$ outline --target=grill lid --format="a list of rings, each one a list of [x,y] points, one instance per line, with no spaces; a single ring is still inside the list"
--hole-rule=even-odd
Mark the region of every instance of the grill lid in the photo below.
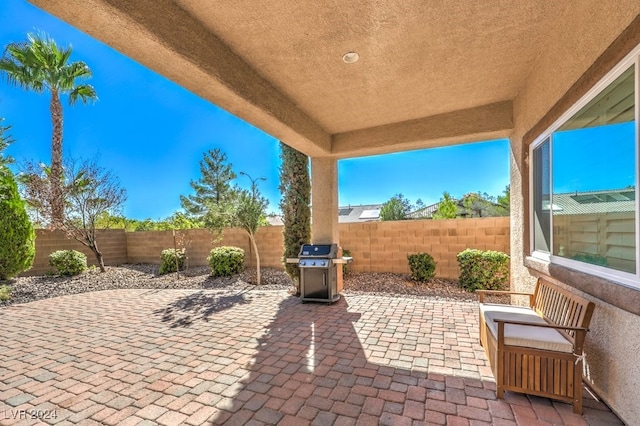
[[[298,258],[336,258],[338,250],[337,244],[304,244],[301,248]]]

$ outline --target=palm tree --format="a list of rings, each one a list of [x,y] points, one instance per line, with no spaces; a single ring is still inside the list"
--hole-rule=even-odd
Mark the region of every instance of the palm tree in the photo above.
[[[49,200],[52,222],[57,223],[62,222],[64,214],[64,201],[62,197],[63,171],[62,167],[63,111],[60,99],[62,95],[68,95],[70,105],[74,105],[79,100],[85,104],[98,100],[95,90],[91,85],[78,83],[92,76],[91,71],[87,65],[81,61],[69,62],[72,51],[71,47],[60,48],[53,39],[44,33],[38,34],[28,33],[26,42],[18,42],[7,45],[3,56],[0,60],[0,73],[4,74],[9,83],[39,93],[47,91],[51,93],[50,108],[52,127],[51,156],[51,191]]]

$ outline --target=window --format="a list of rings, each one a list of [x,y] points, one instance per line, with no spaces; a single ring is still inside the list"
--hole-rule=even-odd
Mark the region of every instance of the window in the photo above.
[[[546,254],[550,253],[551,209],[551,191],[550,180],[551,176],[550,165],[550,140],[548,137],[542,144],[533,151],[533,162],[534,166],[533,173],[534,190],[533,195],[534,217],[534,250]]]
[[[615,279],[640,288],[640,276],[638,272],[638,160],[637,99],[636,86],[638,77],[635,64],[640,46],[626,64],[622,64],[533,143],[530,149],[531,166],[532,246],[533,255],[566,266]]]

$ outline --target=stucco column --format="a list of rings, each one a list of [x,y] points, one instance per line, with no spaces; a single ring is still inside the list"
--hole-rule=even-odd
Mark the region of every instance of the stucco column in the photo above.
[[[337,161],[335,158],[321,157],[312,157],[311,162],[311,181],[312,185],[311,190],[312,210],[311,239],[313,244],[323,244],[334,243],[338,244],[338,257],[342,257],[342,249],[339,242],[338,197],[338,182]],[[338,294],[343,291],[343,282],[342,265],[337,265],[336,274]]]
[[[338,216],[338,184],[337,161],[335,158],[325,157],[312,157],[311,162],[311,178],[312,222],[311,227],[312,239],[312,243],[317,244],[339,243]]]

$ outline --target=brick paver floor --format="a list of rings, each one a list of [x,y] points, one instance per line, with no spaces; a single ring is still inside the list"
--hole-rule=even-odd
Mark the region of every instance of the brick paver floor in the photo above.
[[[0,349],[0,424],[42,424],[203,425],[226,424],[339,425],[372,424],[407,425],[430,424],[469,425],[622,424],[604,405],[588,396],[583,416],[574,415],[570,405],[506,392],[505,400],[496,400],[494,383],[477,335],[477,304],[469,302],[350,294],[333,305],[304,303],[284,292],[232,292],[157,290],[114,290],[67,296],[0,309],[1,344]]]

